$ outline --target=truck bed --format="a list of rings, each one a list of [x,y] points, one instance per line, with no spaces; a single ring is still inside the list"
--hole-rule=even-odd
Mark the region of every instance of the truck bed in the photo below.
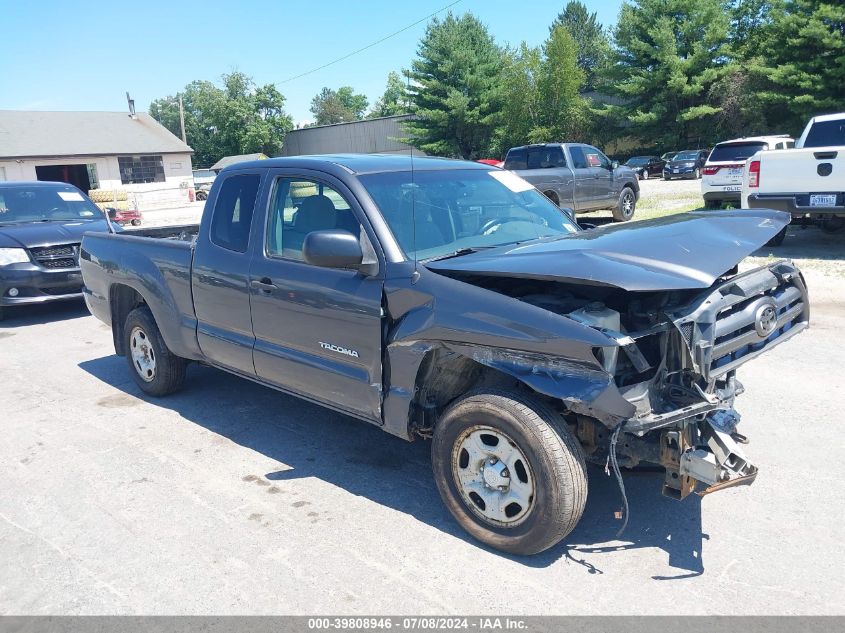
[[[80,255],[80,266],[84,281],[83,294],[91,314],[114,327],[116,348],[121,344],[123,313],[118,318],[119,323],[112,323],[112,312],[115,305],[132,303],[136,297],[142,297],[155,318],[166,344],[174,353],[185,358],[197,358],[199,353],[196,337],[196,320],[192,302],[191,277],[194,243],[198,227],[194,225],[127,230],[112,234],[87,233],[82,240]]]

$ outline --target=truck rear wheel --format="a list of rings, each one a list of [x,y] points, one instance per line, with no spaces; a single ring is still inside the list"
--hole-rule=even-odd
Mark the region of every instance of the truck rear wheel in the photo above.
[[[171,353],[164,342],[150,310],[146,307],[140,307],[133,310],[127,317],[124,328],[126,357],[134,381],[145,393],[155,396],[163,396],[177,391],[184,383],[187,361]]]
[[[634,216],[636,205],[636,195],[631,187],[625,186],[620,193],[619,200],[617,206],[613,208],[613,215],[614,221],[620,222],[624,221],[628,221]]]
[[[443,501],[460,525],[476,539],[499,550],[522,555],[539,553],[553,546],[574,529],[583,512],[587,495],[586,467],[583,451],[558,414],[539,400],[515,392],[492,391],[471,393],[450,406],[435,426],[432,444],[432,463],[435,479]]]

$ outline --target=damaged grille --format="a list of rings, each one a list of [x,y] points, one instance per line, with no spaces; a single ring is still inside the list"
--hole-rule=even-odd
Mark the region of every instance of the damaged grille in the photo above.
[[[75,268],[78,267],[78,263],[79,243],[73,243],[42,247],[30,248],[30,252],[38,264],[44,268],[52,270],[57,269]]]
[[[809,307],[806,288],[796,268],[790,262],[782,261],[751,272],[739,275],[720,286],[701,301],[693,311],[676,319],[675,323],[689,347],[696,370],[708,380],[718,378],[754,357],[796,334],[808,325]]]

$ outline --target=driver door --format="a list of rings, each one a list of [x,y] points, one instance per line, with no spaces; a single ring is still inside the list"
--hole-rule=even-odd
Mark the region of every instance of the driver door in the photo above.
[[[364,215],[354,198],[340,182],[324,174],[274,169],[271,174],[267,220],[261,228],[250,269],[250,300],[255,341],[253,358],[257,377],[281,388],[374,422],[380,422],[382,370],[382,274],[365,275],[356,270],[325,268],[312,265],[304,261],[302,249],[305,236],[314,230],[344,229],[358,236],[362,243],[366,263],[377,263],[381,272],[384,267],[371,246],[376,243],[364,227]]]

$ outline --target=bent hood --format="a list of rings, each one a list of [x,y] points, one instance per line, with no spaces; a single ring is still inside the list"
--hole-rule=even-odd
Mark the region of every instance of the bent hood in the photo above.
[[[85,232],[108,232],[109,228],[105,220],[70,220],[66,221],[36,222],[4,225],[0,226],[0,247],[20,247],[29,248],[81,241]]]
[[[428,262],[426,266],[433,271],[460,274],[540,279],[590,285],[615,287],[630,291],[651,291],[707,288],[749,254],[763,245],[789,223],[789,214],[778,211],[756,209],[729,211],[697,211],[644,221],[610,226],[553,239],[539,240],[519,245],[506,246],[439,261]]]

